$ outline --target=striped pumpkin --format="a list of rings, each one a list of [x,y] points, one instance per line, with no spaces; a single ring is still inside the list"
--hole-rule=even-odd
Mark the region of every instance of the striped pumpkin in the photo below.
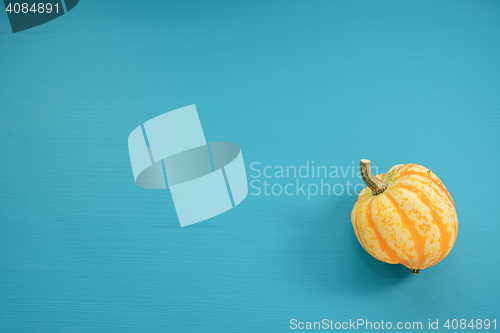
[[[356,236],[360,243],[367,252],[377,259],[387,263],[395,264],[399,263],[409,268],[416,274],[421,270],[431,266],[442,260],[451,250],[457,237],[458,227],[458,222],[453,200],[446,188],[437,176],[428,169],[420,165],[414,164],[402,164],[393,166],[386,174],[373,175],[369,169],[370,161],[366,160],[361,160],[360,168],[361,174],[368,187],[362,190],[351,214],[351,219]]]

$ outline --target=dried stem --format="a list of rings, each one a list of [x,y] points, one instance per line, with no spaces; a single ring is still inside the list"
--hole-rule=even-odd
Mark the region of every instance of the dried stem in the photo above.
[[[363,180],[366,184],[372,191],[372,195],[377,195],[382,193],[387,189],[387,185],[373,175],[370,169],[370,161],[366,159],[361,159],[360,164],[360,172]]]

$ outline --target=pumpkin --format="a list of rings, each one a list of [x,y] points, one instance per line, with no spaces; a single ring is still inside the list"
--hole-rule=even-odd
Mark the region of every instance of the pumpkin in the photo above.
[[[445,186],[433,172],[425,167],[417,164],[402,164],[393,166],[386,174],[372,175],[370,168],[370,161],[363,159],[360,163],[360,174],[368,187],[361,191],[351,214],[351,219],[355,234],[362,247],[371,255],[381,261],[392,264],[399,263],[411,269],[414,274],[441,261],[451,250],[457,237],[458,223],[454,202]]]

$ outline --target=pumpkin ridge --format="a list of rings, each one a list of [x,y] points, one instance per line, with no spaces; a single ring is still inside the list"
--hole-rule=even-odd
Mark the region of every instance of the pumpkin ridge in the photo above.
[[[442,182],[433,178],[429,177],[426,173],[417,171],[409,170],[403,172],[397,177],[399,178],[403,177],[407,175],[416,175],[421,176],[431,181],[440,188],[442,192],[446,195],[453,206],[455,208],[454,202],[451,196],[446,188]]]
[[[389,170],[386,174],[385,181],[388,182],[392,181],[398,175],[399,175],[400,170],[405,169],[405,165],[403,164],[398,164],[400,165],[396,165],[390,168]]]
[[[435,260],[430,263],[429,267],[440,261],[447,255],[450,244],[451,238],[451,232],[447,230],[446,226],[444,224],[443,219],[439,215],[436,210],[436,209],[424,192],[406,185],[402,184],[397,184],[395,187],[403,188],[414,193],[418,195],[423,204],[427,206],[429,209],[434,221],[440,232],[440,237],[439,241],[440,245],[440,254]]]
[[[369,192],[367,192],[363,194],[360,193],[360,194],[357,201],[362,201],[368,198],[370,198],[368,197],[372,194]]]
[[[410,267],[413,268],[419,268],[421,264],[425,263],[425,243],[424,239],[418,232],[415,228],[414,223],[402,210],[393,196],[388,193],[385,193],[394,206],[403,224],[410,233],[414,246],[415,251],[417,255],[417,267]]]
[[[365,210],[365,214],[367,218],[367,222],[369,225],[371,229],[372,227],[369,222],[368,215],[366,214],[366,210],[368,206],[368,203],[372,201],[370,200],[373,200],[373,197],[363,203],[363,210],[359,209],[358,216],[360,216],[363,212],[364,209]],[[365,242],[364,238],[362,239],[363,243],[363,246],[366,250],[369,253],[373,256],[375,257],[375,253],[372,250],[368,245],[368,242]],[[367,233],[365,232],[364,232],[360,234],[360,236],[363,235],[363,236]],[[360,225],[358,232],[363,229],[361,227],[361,226]]]
[[[367,209],[366,212],[368,221],[371,227],[374,229],[376,237],[379,243],[380,249],[387,254],[390,260],[395,262],[399,264],[402,260],[397,254],[389,245],[386,240],[382,237],[381,233],[377,225],[374,221],[372,215],[372,205],[374,201],[375,197],[373,197],[367,205]]]
[[[451,213],[457,214],[456,213],[455,208],[448,199],[443,193],[441,188],[438,187],[436,183],[432,182],[431,181],[431,184],[425,181],[430,179],[421,175],[412,175],[414,176],[418,176],[416,177],[409,178],[412,181],[418,182],[424,185],[429,186],[437,193],[442,200],[445,205],[451,209]],[[393,188],[397,188],[400,185],[408,186],[413,188],[410,184],[406,184],[402,179],[398,179],[397,183],[392,185]],[[405,179],[406,181],[408,178]]]
[[[412,251],[409,251],[408,247],[401,244],[400,248],[397,248],[409,259],[405,260],[401,259],[405,261],[401,263],[407,267],[408,267],[412,266],[410,262],[415,259],[415,258],[411,252]],[[402,228],[408,229],[404,224],[397,227]],[[387,197],[386,197],[388,201],[389,199],[390,204],[394,205],[394,203]],[[415,248],[415,251],[414,251],[418,258],[418,254]],[[393,226],[391,230],[395,231]],[[411,242],[413,242],[413,239],[410,239]],[[400,222],[402,222],[401,218],[400,217]],[[401,257],[399,254],[397,256]],[[384,193],[387,194],[389,193]]]
[[[360,243],[365,250],[366,251],[368,252],[367,247],[365,246],[363,237],[359,229],[359,225],[358,218],[360,209],[363,204],[364,203],[362,203],[358,205],[356,212],[354,215],[355,219],[354,225],[355,227],[355,233],[357,233],[357,237]]]

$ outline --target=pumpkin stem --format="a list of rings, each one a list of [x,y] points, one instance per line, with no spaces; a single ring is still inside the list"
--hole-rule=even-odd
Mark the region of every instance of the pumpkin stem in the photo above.
[[[370,165],[371,161],[366,159],[361,159],[360,164],[360,172],[363,180],[367,186],[371,189],[374,196],[382,193],[387,189],[387,185],[373,175],[370,169]]]

